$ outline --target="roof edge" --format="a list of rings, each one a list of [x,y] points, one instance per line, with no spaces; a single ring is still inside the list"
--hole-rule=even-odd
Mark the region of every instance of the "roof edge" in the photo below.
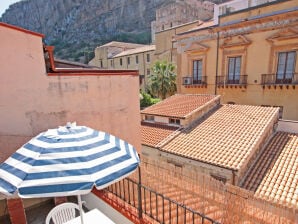
[[[203,108],[217,101],[218,99],[220,104],[220,95],[215,95],[215,97],[199,107],[192,111],[183,117],[187,118],[193,114],[199,111]],[[200,94],[200,95],[204,95],[204,94]],[[210,94],[207,94],[205,95],[209,95]],[[211,95],[212,95],[211,93],[210,96]]]
[[[0,22],[0,26],[1,26],[12,29],[23,32],[24,33],[29,34],[43,38],[45,37],[45,35],[40,33],[39,33],[29,30],[16,26],[6,23],[2,22]]]

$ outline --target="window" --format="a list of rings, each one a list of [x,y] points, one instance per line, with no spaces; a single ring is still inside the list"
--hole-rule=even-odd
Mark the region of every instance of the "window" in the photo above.
[[[120,66],[122,66],[122,58],[120,58]]]
[[[135,61],[136,59],[136,64],[140,63],[139,62],[138,54],[137,56],[136,54]]]
[[[237,56],[239,57],[229,57],[228,60],[228,83],[231,84],[239,84],[241,71],[241,56]]]
[[[145,115],[145,120],[148,121],[154,121],[154,116],[152,115]]]
[[[180,119],[169,118],[169,124],[171,124],[180,125]]]
[[[147,54],[147,62],[150,62],[150,54]]]
[[[114,67],[114,61],[112,59],[110,62],[111,67]]]
[[[103,66],[103,62],[104,61],[100,60],[100,65],[101,69]]]
[[[193,84],[200,84],[202,80],[202,60],[194,60],[193,63]]]
[[[289,52],[282,52],[278,53],[278,61],[276,78],[276,82],[279,83],[291,83],[295,69],[296,53],[295,51],[291,51]]]
[[[131,64],[130,63],[130,57],[127,57],[127,65]]]

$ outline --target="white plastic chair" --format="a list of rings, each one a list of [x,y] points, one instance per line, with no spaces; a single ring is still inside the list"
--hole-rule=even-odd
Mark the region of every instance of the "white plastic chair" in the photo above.
[[[52,220],[54,224],[62,224],[76,217],[76,209],[79,213],[79,206],[77,205],[78,204],[66,202],[68,203],[63,203],[53,208],[48,214],[46,218],[46,224],[50,224],[51,219]]]

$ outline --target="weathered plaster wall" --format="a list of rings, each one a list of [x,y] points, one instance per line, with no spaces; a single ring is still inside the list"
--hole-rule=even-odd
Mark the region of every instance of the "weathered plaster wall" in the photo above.
[[[32,137],[42,131],[62,125],[69,121],[76,121],[78,125],[85,125],[90,127],[108,132],[124,139],[132,144],[139,150],[140,148],[140,133],[139,98],[138,89],[139,81],[138,76],[119,75],[109,76],[64,76],[48,77],[45,70],[45,64],[43,55],[42,38],[13,29],[0,26],[0,46],[1,50],[0,59],[1,66],[0,73],[1,88],[0,94],[0,162],[5,159],[19,147]]]

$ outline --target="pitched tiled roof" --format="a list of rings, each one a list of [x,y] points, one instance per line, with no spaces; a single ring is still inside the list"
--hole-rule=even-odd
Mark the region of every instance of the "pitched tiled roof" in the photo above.
[[[175,138],[163,146],[161,150],[189,158],[236,170],[238,171],[256,149],[258,143],[264,138],[263,136],[270,126],[273,127],[274,122],[276,122],[278,118],[278,109],[270,107],[251,106],[241,105],[223,105],[221,107],[201,123],[192,129],[183,131]]]
[[[123,42],[111,41],[113,42],[110,42],[100,46],[98,47],[115,47],[124,48],[131,49],[140,47],[145,46],[145,45],[133,43]]]
[[[255,192],[255,196],[280,204],[298,209],[298,134],[295,134],[283,132],[277,132],[262,153],[261,153],[256,162],[249,171],[241,186],[251,191]]]
[[[155,45],[149,45],[145,46],[139,47],[136,48],[127,50],[122,52],[118,54],[113,56],[114,58],[124,56],[140,53],[151,51],[154,51],[155,49]]]
[[[219,98],[219,96],[212,95],[194,94],[176,94],[160,102],[145,109],[141,111],[141,114],[146,114],[169,117],[184,118],[189,114],[200,107],[203,106],[212,100],[215,99]]]
[[[155,124],[146,122],[142,122],[141,127],[141,144],[149,146],[154,147],[178,129],[178,127],[163,125],[159,124]]]

